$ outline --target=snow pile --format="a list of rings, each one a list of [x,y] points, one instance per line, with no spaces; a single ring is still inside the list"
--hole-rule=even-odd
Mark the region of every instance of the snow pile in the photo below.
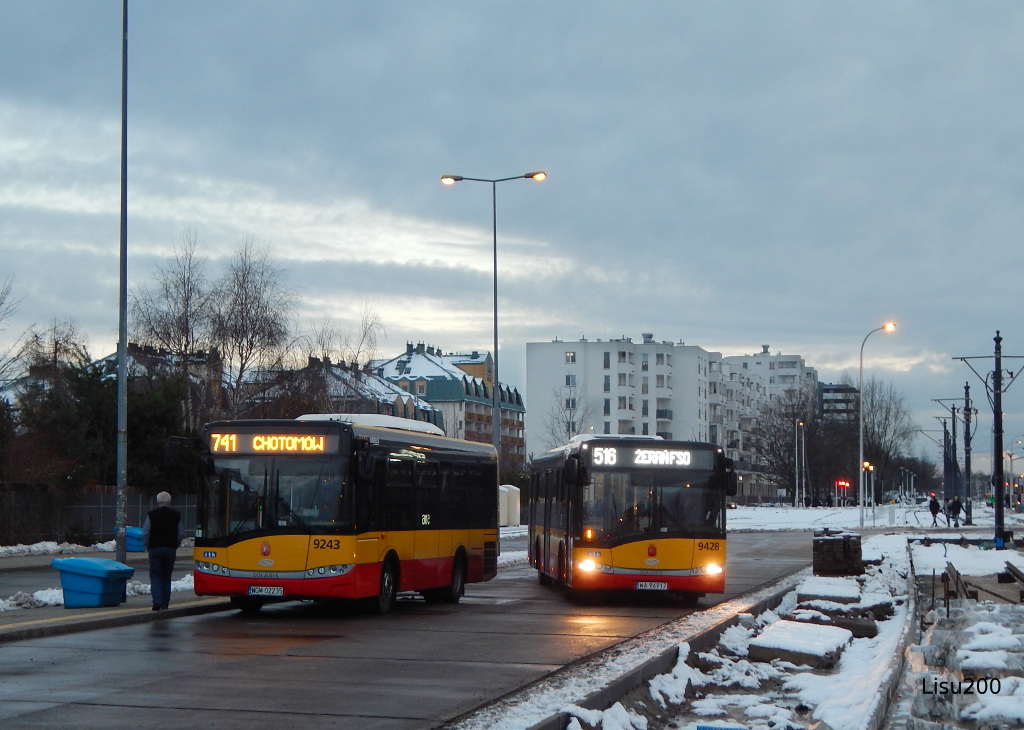
[[[31,596],[23,592],[17,593],[5,600],[0,600],[0,611],[28,608],[40,608],[50,606],[64,606],[63,590],[59,588],[49,588],[34,592]],[[137,580],[128,580],[126,584],[126,593],[128,597],[147,595],[151,595],[151,585],[143,583]],[[194,582],[192,574],[187,574],[181,579],[171,583],[171,591],[194,591]]]
[[[872,538],[864,545],[872,555],[885,555],[880,565],[870,567],[858,580],[860,599],[852,603],[836,603],[841,609],[868,612],[884,597],[893,617],[877,622],[878,634],[871,638],[851,638],[851,632],[836,627],[802,624],[786,619],[801,612],[795,590],[789,593],[778,608],[755,617],[743,616],[740,624],[725,631],[716,647],[709,652],[692,654],[687,644],[680,645],[680,659],[673,672],[653,678],[648,685],[649,697],[658,707],[638,698],[629,708],[638,714],[657,718],[665,725],[692,729],[699,725],[739,726],[753,730],[796,730],[820,720],[835,730],[861,730],[877,703],[880,689],[891,677],[893,656],[897,654],[907,621],[907,578],[909,570],[906,537],[889,535]],[[751,661],[750,648],[761,642],[792,653],[823,652],[841,645],[845,647],[834,670],[824,671],[776,658],[770,661]],[[839,588],[849,599],[854,597],[843,579],[808,578],[808,589]],[[607,730],[617,726],[593,725]]]
[[[104,543],[97,543],[91,546],[86,546],[65,542],[59,543],[52,541],[45,541],[28,545],[0,546],[0,557],[14,557],[32,555],[48,555],[75,554],[91,552],[114,552],[116,543],[112,540]]]
[[[933,573],[940,574],[945,571],[947,562],[952,563],[960,574],[975,576],[995,574],[1005,572],[1005,563],[1010,562],[1024,571],[1024,555],[1015,550],[1005,550],[985,549],[975,546],[944,543],[934,543],[926,544],[921,541],[915,541],[910,544],[916,574],[923,577]]]

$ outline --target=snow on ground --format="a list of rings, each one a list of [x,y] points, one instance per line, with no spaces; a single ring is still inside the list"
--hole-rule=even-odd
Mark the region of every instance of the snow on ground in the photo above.
[[[699,689],[699,697],[687,700],[687,706],[701,715],[699,721],[680,714],[674,721],[676,727],[693,730],[698,726],[742,726],[751,730],[787,730],[823,720],[836,730],[861,730],[898,647],[906,620],[907,602],[899,599],[892,619],[880,622],[877,637],[851,640],[834,669],[826,674],[783,662],[753,662],[746,658],[752,641],[762,630],[796,608],[795,589],[776,611],[753,617],[725,632],[717,648],[699,656],[692,667],[686,659],[695,660],[684,638],[719,621],[714,608],[679,619],[624,643],[549,680],[526,695],[487,708],[456,725],[461,730],[521,730],[562,709],[574,715],[570,728],[592,727],[607,730],[645,730],[648,719],[636,709],[617,704],[602,712],[587,710],[574,704],[606,683],[672,647],[678,645],[681,659],[673,671],[649,682],[650,702],[670,706],[686,697],[686,688]],[[865,538],[862,549],[864,560],[885,560],[865,576],[860,600],[872,606],[880,594],[904,598],[908,568],[907,537],[956,538],[965,533],[951,527],[932,528],[926,507],[883,506],[860,513],[859,508],[742,507],[728,511],[730,530],[798,530],[860,527],[896,528],[892,533]],[[917,574],[944,570],[948,560],[965,576],[1001,572],[1007,559],[1024,568],[1024,560],[1018,552],[915,541],[910,546]],[[1024,718],[1024,678],[1006,677],[1002,692],[985,698],[972,708],[975,718]],[[985,651],[990,662],[1016,638],[980,619],[966,634],[961,648],[966,661]],[[0,557],[114,551],[113,541],[88,547],[48,542],[27,546],[0,547]],[[62,605],[61,589],[48,589],[0,601],[0,610],[43,605]],[[978,506],[973,520],[980,528],[993,528],[993,509]],[[526,552],[512,551],[499,556],[499,567],[524,561]],[[1024,527],[1021,515],[1006,511],[1005,528]],[[131,580],[127,586],[132,595],[148,595],[150,586]],[[526,527],[502,528],[502,537],[525,536]],[[192,590],[191,575],[173,584],[172,590]],[[987,534],[974,530],[972,538]],[[811,578],[809,568],[800,577]]]

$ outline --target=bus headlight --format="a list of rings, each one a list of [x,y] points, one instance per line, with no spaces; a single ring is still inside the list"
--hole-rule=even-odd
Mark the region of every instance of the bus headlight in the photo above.
[[[714,563],[706,565],[706,575],[717,575],[723,573],[724,569],[720,566]]]
[[[588,558],[583,560],[578,563],[578,567],[581,571],[588,572],[594,572],[600,570],[600,566],[592,559]]]

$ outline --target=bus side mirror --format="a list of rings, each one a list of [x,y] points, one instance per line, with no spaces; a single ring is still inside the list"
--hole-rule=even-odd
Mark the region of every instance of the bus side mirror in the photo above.
[[[578,454],[573,454],[566,458],[564,466],[564,470],[565,481],[569,484],[576,486],[584,486],[589,484],[589,475]]]
[[[361,478],[365,480],[369,480],[373,478],[376,465],[376,458],[372,452],[368,451],[360,458],[359,467],[359,473]]]
[[[718,478],[722,480],[721,483],[724,488],[726,496],[735,496],[738,492],[738,476],[735,471],[734,466],[734,462],[732,458],[722,457],[719,466]]]
[[[201,439],[184,437],[171,437],[165,445],[164,454],[164,468],[171,470],[196,463],[200,464],[201,470],[204,474],[211,475],[216,473],[211,453],[205,443]]]

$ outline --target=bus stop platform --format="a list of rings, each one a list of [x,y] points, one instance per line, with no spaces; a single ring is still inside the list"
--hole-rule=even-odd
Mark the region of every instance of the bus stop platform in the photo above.
[[[159,621],[181,616],[228,610],[232,608],[229,599],[222,597],[200,597],[189,591],[172,591],[170,606],[167,610],[153,611],[151,595],[131,595],[118,606],[73,608],[58,605],[27,608],[14,607],[0,611],[0,643],[83,631]],[[96,557],[114,560],[114,554],[109,552],[87,552],[58,555],[48,554],[0,557],[0,601],[6,601],[15,593],[31,593],[61,586],[60,572],[50,566],[53,558],[76,557]],[[148,584],[148,556],[144,553],[128,553],[125,563],[136,569],[134,580]],[[177,570],[190,568],[193,560],[191,547],[179,549],[176,562]]]

